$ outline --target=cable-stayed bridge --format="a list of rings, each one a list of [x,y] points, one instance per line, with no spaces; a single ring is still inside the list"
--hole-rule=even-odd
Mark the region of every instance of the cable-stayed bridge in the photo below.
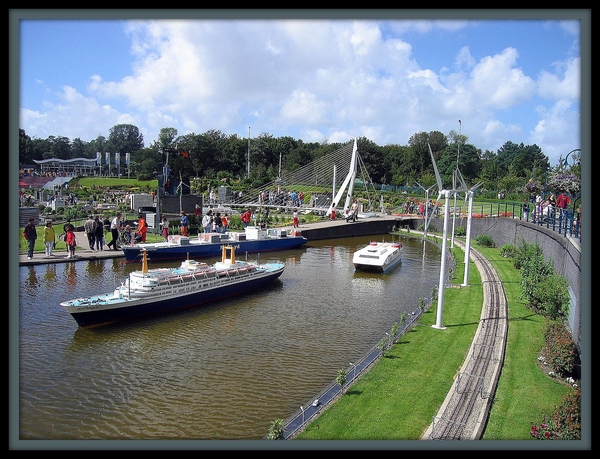
[[[360,189],[361,195],[359,202],[360,213],[368,216],[381,209],[381,201],[379,193],[374,186],[359,153],[356,138],[335,151],[316,159],[310,163],[290,172],[283,173],[275,180],[264,185],[254,195],[230,196],[219,196],[215,203],[205,202],[205,207],[227,206],[236,209],[242,209],[250,207],[265,211],[270,208],[284,208],[287,212],[296,207],[300,211],[310,211],[324,215],[330,215],[335,202],[335,211],[345,216],[349,210],[354,196],[354,189]]]

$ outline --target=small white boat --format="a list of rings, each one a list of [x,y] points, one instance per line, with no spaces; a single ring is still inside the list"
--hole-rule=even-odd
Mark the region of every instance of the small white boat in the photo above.
[[[402,251],[403,247],[401,242],[383,242],[371,241],[368,245],[356,251],[353,256],[353,263],[356,270],[367,270],[384,273],[402,261]]]

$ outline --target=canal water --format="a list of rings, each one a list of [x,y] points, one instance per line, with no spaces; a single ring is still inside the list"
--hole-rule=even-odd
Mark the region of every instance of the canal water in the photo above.
[[[299,249],[249,256],[250,260],[270,261],[277,258],[287,263],[282,277],[261,291],[170,315],[89,329],[81,328],[58,304],[63,300],[111,291],[129,272],[139,267],[114,259],[20,267],[19,314],[19,440],[108,440],[131,439],[248,440],[265,438],[272,420],[287,418],[334,380],[338,370],[368,354],[403,313],[417,310],[420,298],[429,297],[439,281],[440,248],[415,237],[386,235],[314,241]],[[386,274],[355,272],[352,262],[353,252],[372,240],[401,240],[404,246],[403,263]]]

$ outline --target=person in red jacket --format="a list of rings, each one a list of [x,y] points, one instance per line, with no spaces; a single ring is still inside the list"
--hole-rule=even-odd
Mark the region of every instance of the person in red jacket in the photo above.
[[[75,258],[76,238],[73,225],[69,225],[66,231],[65,240],[67,247],[67,258]]]
[[[245,227],[249,226],[251,219],[251,210],[249,209],[247,209],[241,216],[240,218],[244,225],[244,227]]]
[[[139,215],[138,222],[137,230],[136,231],[141,237],[141,242],[144,243],[146,242],[146,237],[148,228],[147,225],[145,218],[141,215]]]

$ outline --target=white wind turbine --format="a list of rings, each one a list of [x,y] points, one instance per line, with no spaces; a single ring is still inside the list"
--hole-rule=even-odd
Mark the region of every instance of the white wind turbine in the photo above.
[[[449,199],[451,194],[467,190],[466,186],[459,188],[454,187],[450,190],[444,189],[435,160],[433,153],[429,144],[428,145],[430,154],[438,186],[439,192],[435,207],[436,208],[443,194],[445,198],[444,215],[444,222],[442,244],[441,264],[438,291],[438,304],[436,324],[432,325],[433,328],[443,329],[447,328],[442,325],[443,308],[445,284],[446,272],[446,260],[448,224],[449,214]]]

